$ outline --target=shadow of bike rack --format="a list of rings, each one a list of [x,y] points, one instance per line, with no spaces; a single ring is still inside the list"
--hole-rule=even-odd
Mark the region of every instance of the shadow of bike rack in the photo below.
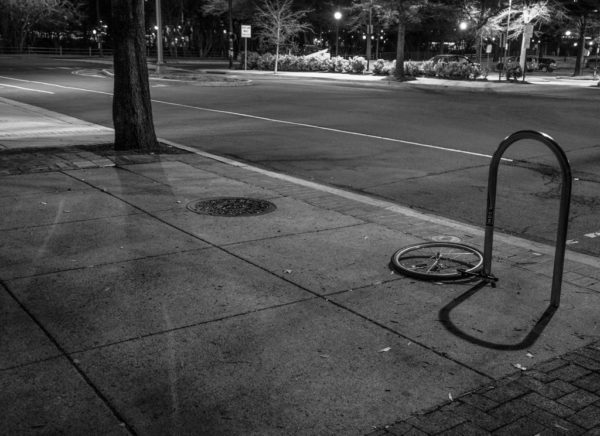
[[[562,181],[559,214],[551,292],[551,307],[558,308],[560,301],[567,233],[570,204],[572,180],[570,164],[562,148],[547,134],[535,131],[523,130],[512,134],[503,140],[494,154],[491,162],[489,172],[486,220],[484,246],[483,277],[493,277],[491,273],[495,210],[498,169],[502,156],[511,145],[522,140],[534,140],[542,143],[549,147],[557,159],[561,169]]]

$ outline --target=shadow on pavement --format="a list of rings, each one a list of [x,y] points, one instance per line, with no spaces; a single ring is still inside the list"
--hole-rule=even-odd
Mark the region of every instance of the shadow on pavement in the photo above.
[[[451,312],[456,308],[473,296],[487,285],[487,281],[481,281],[467,291],[450,302],[439,311],[439,319],[444,327],[451,333],[460,338],[473,344],[488,348],[499,350],[521,350],[531,347],[538,339],[552,318],[557,309],[556,307],[549,305],[535,324],[532,329],[522,341],[514,344],[509,344],[497,343],[482,339],[471,335],[462,330],[451,321],[450,316]]]

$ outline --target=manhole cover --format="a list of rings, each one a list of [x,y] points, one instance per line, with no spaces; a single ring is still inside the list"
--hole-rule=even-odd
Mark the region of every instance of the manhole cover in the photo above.
[[[188,204],[187,208],[192,211],[201,214],[216,216],[234,217],[241,216],[252,216],[264,214],[274,211],[277,207],[269,201],[259,199],[238,197],[222,197],[203,200],[194,201]]]

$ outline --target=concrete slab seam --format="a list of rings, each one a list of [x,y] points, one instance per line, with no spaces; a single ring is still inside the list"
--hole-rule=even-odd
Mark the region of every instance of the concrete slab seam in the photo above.
[[[133,435],[137,434],[129,423],[125,419],[118,410],[92,381],[88,376],[76,363],[74,359],[61,345],[58,341],[46,328],[41,321],[37,319],[10,289],[6,283],[0,278],[0,285],[4,288],[11,298],[19,307],[32,321],[39,328],[52,344],[69,363],[69,364],[74,370],[85,382],[100,400],[110,411],[119,422],[123,424],[126,429]]]

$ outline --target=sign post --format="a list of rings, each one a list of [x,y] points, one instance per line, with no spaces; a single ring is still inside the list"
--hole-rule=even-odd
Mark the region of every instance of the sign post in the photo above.
[[[249,25],[241,25],[241,37],[244,38],[244,70],[247,70],[247,41],[251,36],[251,26]]]

